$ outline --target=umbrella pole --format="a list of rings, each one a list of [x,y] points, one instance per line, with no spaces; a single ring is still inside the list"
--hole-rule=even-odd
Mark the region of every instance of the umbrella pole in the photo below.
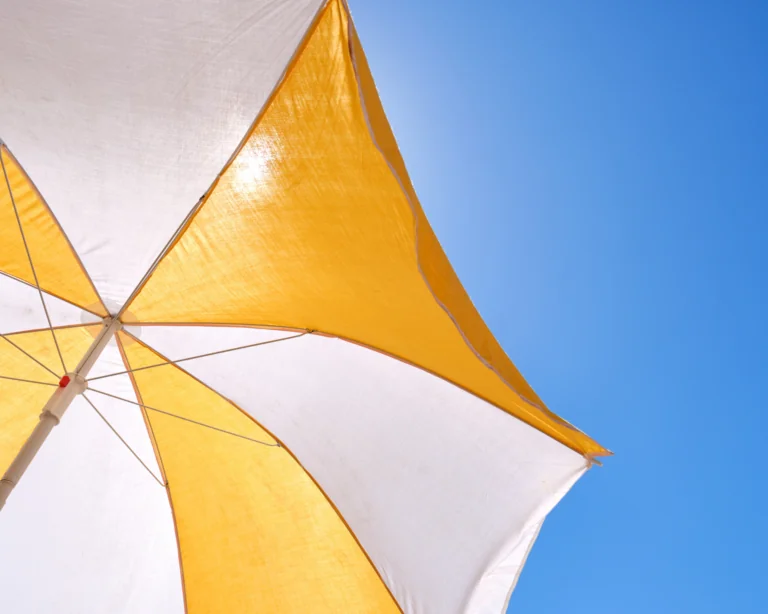
[[[9,495],[21,478],[54,427],[58,425],[65,412],[77,395],[83,393],[87,388],[86,378],[90,370],[112,337],[122,326],[117,318],[106,318],[101,330],[77,367],[63,377],[55,391],[42,410],[39,421],[0,481],[0,510],[2,509]]]

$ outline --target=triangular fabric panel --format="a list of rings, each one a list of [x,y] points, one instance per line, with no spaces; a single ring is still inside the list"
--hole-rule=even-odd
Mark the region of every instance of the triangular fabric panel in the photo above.
[[[315,483],[285,448],[277,447],[275,439],[235,406],[176,366],[169,365],[135,371],[133,376],[140,401],[147,406],[146,414],[168,485],[177,530],[187,612],[191,614],[214,612],[263,613],[268,612],[397,614],[400,610],[348,528]],[[162,357],[121,332],[120,337],[128,364],[134,369],[165,362]],[[251,441],[196,424],[190,420],[257,440]]]
[[[504,409],[584,455],[607,454],[607,450],[547,410],[507,358],[472,305],[439,246],[414,195],[381,108],[348,14],[341,0],[330,0],[297,58],[246,143],[129,308],[139,322],[249,324],[314,330],[354,341],[416,365],[451,382]]]
[[[44,291],[102,316],[107,314],[93,286],[73,249],[51,212],[22,168],[4,145],[0,144],[0,152],[3,167],[0,171],[0,259],[0,271],[34,285],[35,278],[24,243],[25,237],[39,285]],[[23,231],[23,237],[19,226],[19,218]]]

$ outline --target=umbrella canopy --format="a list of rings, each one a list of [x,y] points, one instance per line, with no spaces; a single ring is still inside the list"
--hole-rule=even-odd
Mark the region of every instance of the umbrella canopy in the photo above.
[[[130,2],[26,0],[5,8],[0,41],[0,121],[2,172],[0,193],[0,491],[0,601],[3,612],[314,612],[502,613],[547,512],[606,449],[549,411],[513,365],[481,319],[448,262],[417,200],[380,102],[344,0]]]

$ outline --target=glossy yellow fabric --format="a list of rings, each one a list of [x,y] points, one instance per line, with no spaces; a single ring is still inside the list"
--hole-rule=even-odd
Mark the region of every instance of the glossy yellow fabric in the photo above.
[[[0,145],[0,153],[20,217],[40,285],[43,290],[102,316],[107,315],[93,287],[76,255],[58,224],[32,184],[17,162],[4,146]],[[5,177],[0,168],[0,271],[35,285],[34,279],[17,221]]]
[[[0,379],[0,475],[5,472],[9,464],[16,455],[38,421],[40,411],[54,392],[55,387]],[[5,340],[0,337],[0,375],[56,384],[58,379],[51,374]],[[61,365],[49,330],[7,335],[9,339],[57,373],[61,373]],[[57,338],[65,361],[70,369],[75,367],[93,342],[100,326],[90,327],[75,327],[56,330]]]
[[[177,530],[188,613],[288,614],[357,613],[385,614],[401,612],[358,544],[315,483],[284,448],[264,446],[147,410],[146,414],[168,485]],[[143,403],[272,444],[275,440],[236,407],[174,365],[134,372],[134,382]],[[164,359],[139,343],[124,343],[129,337],[120,333],[124,355],[131,368],[161,363]]]
[[[595,455],[606,454],[604,448],[548,411],[512,364],[481,319],[450,266],[415,197],[377,95],[361,49],[341,0],[330,1],[298,58],[247,141],[186,229],[129,308],[140,322],[224,323],[311,329],[345,338],[410,362],[452,382],[493,403],[580,452]]]

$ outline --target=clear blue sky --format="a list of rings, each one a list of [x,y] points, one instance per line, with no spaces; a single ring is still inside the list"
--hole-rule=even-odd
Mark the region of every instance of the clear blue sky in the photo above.
[[[591,471],[550,516],[511,602],[510,612],[529,614],[765,613],[768,534],[766,461],[768,364],[768,232],[768,2],[477,0],[351,0],[352,11],[387,111],[422,203],[466,288],[506,350],[549,406],[616,452],[604,468]]]

